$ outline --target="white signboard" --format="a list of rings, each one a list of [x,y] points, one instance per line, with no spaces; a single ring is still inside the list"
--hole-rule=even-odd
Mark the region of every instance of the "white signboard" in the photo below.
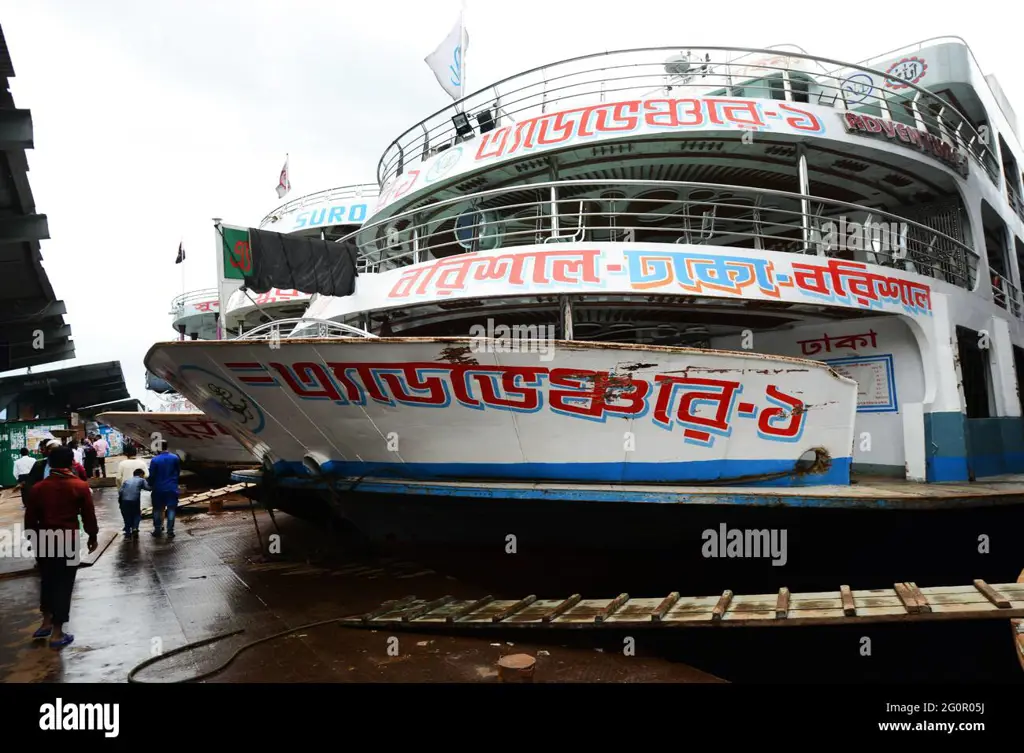
[[[894,375],[893,356],[889,354],[876,356],[854,357],[824,361],[838,373],[857,382],[858,386],[858,412],[896,412],[898,408]]]

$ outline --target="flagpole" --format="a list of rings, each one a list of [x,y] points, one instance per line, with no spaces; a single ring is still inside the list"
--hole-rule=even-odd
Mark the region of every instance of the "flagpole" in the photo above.
[[[182,258],[181,263],[181,278],[182,294],[184,297],[185,291],[185,277],[184,262],[184,258]],[[183,248],[183,237],[179,243],[179,250]]]
[[[465,97],[467,64],[467,46],[465,43],[465,37],[467,0],[461,0],[460,25],[460,37],[459,42],[461,49],[461,55],[462,59],[461,64],[462,69],[460,79],[460,100]]]

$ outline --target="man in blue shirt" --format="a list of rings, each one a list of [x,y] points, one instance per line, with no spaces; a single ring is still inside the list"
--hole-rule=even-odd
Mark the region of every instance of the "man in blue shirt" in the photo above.
[[[158,537],[163,536],[163,520],[165,509],[167,518],[167,538],[174,538],[174,524],[178,500],[178,492],[180,472],[180,461],[178,456],[168,451],[168,442],[160,441],[161,452],[150,461],[149,474],[149,484],[152,491],[152,498],[154,529],[153,536]]]

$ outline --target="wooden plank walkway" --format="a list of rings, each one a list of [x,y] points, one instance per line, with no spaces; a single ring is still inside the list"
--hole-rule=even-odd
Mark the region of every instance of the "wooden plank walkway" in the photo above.
[[[178,501],[178,509],[192,504],[209,501],[231,494],[235,493],[251,484],[243,483],[237,483],[182,498]],[[151,515],[153,508],[151,506],[140,511],[143,516]]]
[[[449,596],[427,602],[411,597],[386,603],[369,613],[348,618],[342,624],[355,627],[419,628],[440,627],[475,629],[521,627],[564,627],[569,628],[632,627],[674,628],[720,626],[800,626],[913,621],[1024,618],[1024,574],[1020,583],[990,585],[978,579],[972,585],[920,588],[915,583],[898,583],[891,589],[853,591],[844,585],[831,592],[791,593],[786,587],[773,594],[737,595],[728,590],[717,596],[681,597],[677,592],[658,598],[631,598],[627,593],[604,599],[582,599],[578,593],[563,599],[539,599],[533,594],[518,600],[497,600],[490,596],[475,600],[457,600]]]

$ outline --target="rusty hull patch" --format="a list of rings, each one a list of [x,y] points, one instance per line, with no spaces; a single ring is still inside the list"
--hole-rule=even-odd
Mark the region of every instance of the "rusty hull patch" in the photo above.
[[[639,363],[627,364],[619,364],[616,368],[631,374],[643,369],[648,369],[657,368],[658,364],[656,363],[647,363],[637,362]]]
[[[479,363],[476,358],[468,355],[473,350],[470,346],[447,345],[440,353],[436,360],[451,363],[451,364],[477,366]]]

